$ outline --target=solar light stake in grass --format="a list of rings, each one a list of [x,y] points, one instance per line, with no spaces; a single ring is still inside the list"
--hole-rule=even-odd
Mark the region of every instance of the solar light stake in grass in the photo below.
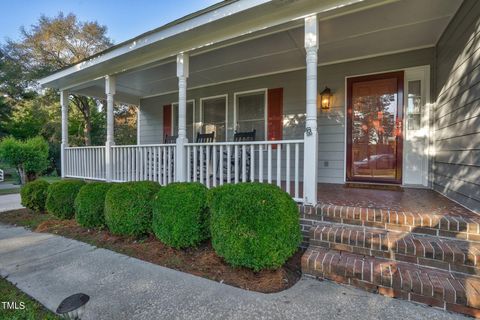
[[[56,311],[62,318],[70,320],[81,320],[84,312],[86,303],[88,302],[90,298],[88,295],[81,293],[77,293],[66,298],[61,302]]]

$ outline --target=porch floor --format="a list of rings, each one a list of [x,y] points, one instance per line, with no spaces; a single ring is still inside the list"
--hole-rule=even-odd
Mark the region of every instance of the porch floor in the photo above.
[[[394,210],[402,213],[402,211],[422,214],[423,213],[430,214],[469,217],[480,217],[480,214],[473,212],[440,194],[439,193],[429,189],[405,188],[401,191],[370,189],[348,187],[338,184],[328,184],[320,183],[318,186],[318,200],[319,204],[368,208],[387,209]]]

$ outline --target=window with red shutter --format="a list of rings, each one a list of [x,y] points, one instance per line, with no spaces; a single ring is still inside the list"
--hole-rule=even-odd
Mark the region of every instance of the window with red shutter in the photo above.
[[[172,105],[170,104],[168,105],[164,105],[163,108],[163,138],[164,140],[167,136],[171,136],[172,134]]]
[[[267,123],[268,141],[278,141],[283,139],[283,88],[275,88],[273,89],[268,89],[268,104],[267,114],[268,116]]]

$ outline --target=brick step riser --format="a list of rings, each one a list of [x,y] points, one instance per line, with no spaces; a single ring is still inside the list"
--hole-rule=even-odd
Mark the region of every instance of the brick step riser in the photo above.
[[[381,231],[369,228],[350,227],[343,225],[327,224],[318,225],[311,228],[309,234],[310,244],[354,253],[413,263],[429,267],[438,268],[454,272],[460,272],[475,275],[480,275],[480,247],[472,242],[460,240],[448,240],[437,237],[427,236],[421,236],[396,232]]]
[[[434,259],[429,257],[412,255],[409,253],[402,253],[392,250],[385,250],[383,249],[379,250],[370,248],[354,246],[342,243],[331,242],[311,239],[310,241],[310,245],[330,249],[363,255],[393,260],[395,261],[412,263],[421,266],[432,268],[436,268],[451,272],[463,273],[480,277],[480,270],[479,266],[475,266],[473,261],[467,260],[467,262],[472,264],[464,264],[453,261],[446,261],[442,259]]]
[[[476,295],[467,295],[463,286],[469,286],[468,281],[462,284],[458,279],[448,277],[444,274],[430,275],[430,279],[425,279],[425,275],[408,268],[406,263],[400,263],[396,266],[384,259],[370,257],[359,259],[360,255],[345,253],[347,254],[323,253],[322,248],[318,249],[310,247],[302,258],[302,270],[305,275],[332,280],[340,283],[352,285],[368,291],[441,308],[445,310],[461,313],[480,318],[480,297]],[[384,265],[377,262],[383,261]]]
[[[412,225],[392,223],[378,220],[379,221],[374,221],[359,219],[355,219],[338,217],[334,217],[322,214],[318,220],[320,223],[321,221],[356,226],[381,229],[390,231],[405,232],[416,234],[437,236],[442,237],[456,239],[466,240],[480,243],[480,235],[476,229],[471,228],[466,231],[459,231],[462,230],[457,228],[454,230],[448,230],[436,228],[433,228],[427,225]]]
[[[434,214],[405,212],[398,212],[394,210],[387,210],[372,208],[351,207],[331,205],[322,205],[317,207],[305,206],[299,206],[300,212],[304,219],[320,221],[326,221],[360,226],[380,228],[395,231],[414,232],[420,234],[434,235],[446,237],[456,238],[480,242],[480,215],[469,218],[452,215],[443,216]]]

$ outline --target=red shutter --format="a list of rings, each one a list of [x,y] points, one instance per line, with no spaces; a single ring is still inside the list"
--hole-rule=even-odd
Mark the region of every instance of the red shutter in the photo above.
[[[274,89],[268,89],[268,126],[267,124],[268,132],[268,141],[277,141],[283,139],[283,88],[276,88]]]
[[[164,105],[163,108],[163,138],[164,140],[166,136],[171,136],[172,134],[172,105],[170,104],[168,105]]]

